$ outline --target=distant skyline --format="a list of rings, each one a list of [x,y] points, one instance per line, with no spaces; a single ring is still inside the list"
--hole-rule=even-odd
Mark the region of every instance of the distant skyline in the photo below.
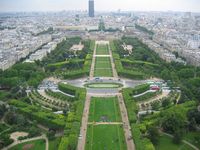
[[[200,12],[200,0],[94,0],[95,2],[95,10],[98,11],[116,11],[119,9],[123,11],[181,11],[188,12],[186,11],[195,12]],[[88,0],[0,0],[0,11],[2,12],[19,11],[53,11],[72,10],[88,10]]]

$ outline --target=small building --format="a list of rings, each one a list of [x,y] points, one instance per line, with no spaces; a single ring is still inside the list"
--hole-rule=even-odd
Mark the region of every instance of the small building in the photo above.
[[[81,44],[81,42],[77,45],[73,45],[70,49],[72,51],[76,51],[74,52],[79,51],[83,50],[84,46],[84,45]]]
[[[151,85],[150,88],[150,90],[154,90],[159,91],[160,89],[161,88],[157,85]]]
[[[122,46],[125,51],[128,51],[129,55],[132,54],[133,48],[133,46],[131,45],[126,45],[125,42]]]

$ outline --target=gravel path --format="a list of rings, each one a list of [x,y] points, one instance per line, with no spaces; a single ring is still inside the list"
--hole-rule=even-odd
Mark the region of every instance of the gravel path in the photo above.
[[[80,134],[79,136],[77,150],[84,150],[86,141],[87,128],[88,122],[89,112],[91,97],[91,95],[87,94],[85,103],[84,110],[82,118],[82,122],[80,130]]]
[[[14,142],[10,145],[2,149],[3,150],[7,150],[19,144],[32,141],[43,139],[46,141],[46,145],[45,148],[46,146],[45,150],[49,150],[49,142],[47,137],[45,136],[47,135],[42,135],[42,136],[31,138],[23,140],[18,140]]]

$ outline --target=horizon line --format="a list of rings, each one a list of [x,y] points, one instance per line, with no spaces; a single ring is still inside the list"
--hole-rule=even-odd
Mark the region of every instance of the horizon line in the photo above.
[[[79,9],[81,10],[43,10],[45,11],[41,10],[37,10],[23,11],[1,11],[0,9],[0,13],[30,13],[39,12],[44,12],[42,13],[46,12],[46,13],[50,12],[48,13],[53,12],[88,12],[88,10],[87,9],[83,10]],[[172,10],[123,10],[119,9],[121,13],[126,12],[168,12],[183,13],[189,12],[192,13],[200,13],[200,11],[188,11]],[[114,10],[110,11],[106,10],[99,10],[94,12],[98,13],[105,12],[109,13],[114,12],[118,12],[118,10]]]

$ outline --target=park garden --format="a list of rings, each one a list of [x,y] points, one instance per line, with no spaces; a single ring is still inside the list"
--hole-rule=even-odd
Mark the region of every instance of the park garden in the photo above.
[[[155,77],[163,79],[166,81],[170,88],[171,92],[168,97],[151,104],[153,109],[158,112],[152,112],[150,111],[145,114],[138,117],[139,108],[138,103],[143,101],[147,101],[160,93],[149,93],[139,97],[133,97],[135,95],[143,93],[149,89],[149,85],[141,85],[134,88],[129,88],[123,89],[123,95],[127,109],[132,131],[134,141],[137,149],[139,150],[148,149],[154,149],[158,150],[168,148],[175,149],[195,149],[183,141],[185,140],[190,141],[194,146],[199,147],[199,138],[200,134],[198,128],[200,122],[197,118],[200,114],[197,110],[197,107],[199,103],[199,96],[198,92],[200,84],[200,68],[173,62],[171,63],[167,63],[159,58],[159,56],[136,38],[123,37],[121,40],[117,40],[112,43],[111,44],[113,56],[118,74],[122,77],[127,77],[133,79],[147,79],[151,77]],[[133,45],[133,52],[130,54],[123,49],[122,44]],[[193,134],[195,130],[198,134]]]
[[[94,42],[90,41],[82,41],[84,46],[83,50],[76,53],[76,54],[69,49],[75,44],[77,44],[82,40],[79,38],[68,38],[59,44],[58,44],[56,49],[41,61],[37,61],[34,63],[29,63],[19,62],[8,70],[4,71],[0,71],[0,83],[1,87],[0,98],[4,102],[0,104],[0,119],[5,118],[3,123],[0,123],[1,132],[0,133],[0,148],[7,146],[14,142],[10,138],[10,134],[17,131],[20,132],[24,132],[28,133],[28,136],[20,137],[21,140],[27,139],[45,134],[49,140],[49,149],[55,149],[55,145],[61,150],[63,149],[76,147],[79,133],[86,92],[85,89],[83,89],[63,84],[59,84],[59,90],[62,92],[56,92],[49,89],[45,90],[45,97],[38,92],[37,87],[44,79],[51,76],[65,78],[74,78],[88,75],[92,58],[91,54],[94,47]],[[32,146],[33,149],[40,147],[45,149],[45,145],[37,144],[39,143],[34,141],[28,145]],[[63,114],[55,114],[54,111],[63,111]],[[12,148],[14,149],[25,146],[22,144]],[[56,133],[60,133],[63,137],[55,137]],[[28,89],[28,95],[26,94]]]

